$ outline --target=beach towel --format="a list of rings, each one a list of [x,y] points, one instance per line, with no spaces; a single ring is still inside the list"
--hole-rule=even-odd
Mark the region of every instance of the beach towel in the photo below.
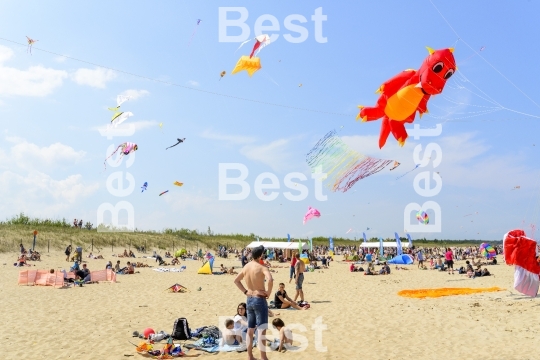
[[[166,268],[162,267],[158,268],[154,268],[153,270],[159,272],[183,272],[186,268],[187,267],[183,266],[179,268]]]
[[[405,297],[416,298],[437,297],[457,295],[467,295],[476,293],[501,291],[505,289],[497,287],[493,287],[489,288],[441,288],[429,289],[407,290],[398,291],[398,295]]]
[[[187,348],[191,348],[204,351],[209,353],[228,352],[232,352],[237,350],[240,346],[240,345],[219,345],[203,346],[203,339],[200,339],[191,346],[184,346]],[[218,339],[219,343],[220,344],[224,341],[221,337],[219,340]],[[255,348],[257,344],[255,340],[253,345]]]

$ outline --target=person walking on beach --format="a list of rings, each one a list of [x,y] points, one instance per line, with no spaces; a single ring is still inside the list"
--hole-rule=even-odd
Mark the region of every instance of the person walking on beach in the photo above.
[[[423,268],[424,262],[424,256],[422,250],[419,250],[417,254],[418,266],[418,268]]]
[[[297,260],[295,267],[295,271],[296,275],[295,279],[296,289],[296,293],[294,299],[295,303],[296,301],[299,296],[302,303],[304,300],[304,295],[302,287],[304,279],[305,266],[304,262],[300,260],[300,254],[297,253],[295,256]]]
[[[264,248],[262,245],[252,250],[252,261],[244,266],[234,281],[235,285],[247,296],[247,318],[248,322],[247,341],[246,350],[242,346],[238,351],[247,350],[249,360],[254,359],[253,354],[253,340],[255,328],[258,327],[258,335],[259,343],[263,345],[259,346],[262,360],[268,360],[266,353],[267,344],[265,336],[268,325],[268,307],[267,300],[272,291],[273,283],[273,279],[269,269],[265,266],[260,265],[259,261],[264,252]],[[241,283],[245,278],[246,287]],[[265,290],[265,280],[268,287]]]

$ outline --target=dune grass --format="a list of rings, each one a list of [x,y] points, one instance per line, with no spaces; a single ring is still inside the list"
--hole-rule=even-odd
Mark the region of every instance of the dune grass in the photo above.
[[[220,245],[236,248],[242,248],[257,238],[256,234],[214,234],[209,227],[207,232],[185,229],[165,229],[161,231],[108,232],[85,228],[81,229],[75,228],[65,219],[58,220],[31,218],[22,213],[0,223],[0,252],[18,252],[20,242],[27,248],[31,247],[33,242],[33,231],[37,229],[36,250],[42,252],[64,250],[67,245],[82,246],[85,252],[91,251],[98,253],[105,249],[120,253],[125,249],[133,249],[145,247],[147,251],[173,251],[183,248],[194,252],[199,249],[205,250],[215,250]],[[432,240],[420,239],[413,241],[415,245],[428,247],[435,246],[465,246],[478,245],[483,241],[479,240],[455,241],[451,240]],[[344,238],[334,237],[335,246],[348,245],[359,245],[359,241],[355,242]],[[313,245],[328,245],[328,237],[313,237]],[[259,237],[260,241],[287,241],[287,238],[269,238]],[[378,241],[378,238],[372,238],[367,241]],[[396,241],[392,237],[385,241]],[[405,244],[408,239],[400,238]],[[490,242],[494,244],[498,242]]]

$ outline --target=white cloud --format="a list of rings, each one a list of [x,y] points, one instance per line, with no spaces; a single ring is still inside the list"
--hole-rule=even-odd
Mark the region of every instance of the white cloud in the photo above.
[[[95,192],[99,187],[98,183],[86,184],[82,181],[82,174],[71,175],[64,179],[56,180],[44,173],[37,171],[31,171],[24,175],[10,171],[5,171],[0,174],[0,193],[3,200],[0,209],[4,212],[13,214],[20,211],[36,213],[49,218],[51,214],[62,210],[74,205],[81,199],[89,196]]]
[[[49,146],[43,147],[40,148],[38,145],[24,141],[25,142],[20,142],[13,146],[10,151],[10,157],[11,161],[16,163],[19,167],[27,169],[38,167],[42,167],[49,168],[67,164],[68,163],[73,164],[81,160],[86,154],[84,151],[75,151],[72,147],[59,143],[55,143]]]
[[[207,131],[202,132],[201,137],[208,139],[218,140],[223,141],[234,144],[247,144],[252,143],[256,141],[255,138],[251,137],[236,135],[226,135],[214,133],[208,130]]]
[[[72,147],[59,143],[55,143],[48,146],[40,147],[21,138],[15,137],[8,137],[6,142],[12,144],[9,149],[0,149],[0,163],[6,171],[0,172],[0,196],[3,200],[0,204],[0,211],[12,214],[21,211],[38,213],[42,216],[51,217],[51,214],[74,205],[77,201],[94,193],[100,186],[96,183],[88,184],[83,181],[82,175],[78,174],[70,175],[63,179],[56,179],[45,173],[63,165],[69,165],[79,162],[85,155],[85,151],[76,151]]]
[[[200,85],[199,82],[193,80],[189,80],[188,83],[189,85],[194,86],[198,86]]]
[[[3,46],[0,45],[0,63],[3,63],[8,60],[12,57],[14,53],[13,50],[7,47]]]
[[[201,137],[209,139],[224,141],[232,145],[245,145],[240,148],[240,153],[249,159],[268,165],[275,171],[281,171],[291,167],[288,147],[290,143],[291,139],[278,139],[268,144],[258,145],[254,145],[256,139],[252,137],[237,135],[229,135],[214,133],[208,130],[202,133]]]
[[[0,95],[34,96],[41,97],[49,95],[55,89],[63,84],[63,79],[67,78],[67,72],[39,66],[33,66],[26,70],[21,70],[5,66],[2,64],[12,58],[14,53],[10,48],[0,45]]]
[[[107,82],[113,80],[117,76],[115,72],[111,70],[107,69],[97,68],[92,70],[92,69],[81,68],[76,71],[71,75],[71,79],[75,82],[80,85],[87,85],[92,87],[101,88],[105,88]]]
[[[149,93],[147,90],[140,90],[130,89],[121,93],[120,95],[129,97],[129,100],[135,100],[139,98],[150,94]]]
[[[265,145],[245,145],[240,151],[241,154],[252,160],[260,162],[269,166],[275,171],[285,170],[289,161],[289,153],[287,149],[290,140],[280,139]]]

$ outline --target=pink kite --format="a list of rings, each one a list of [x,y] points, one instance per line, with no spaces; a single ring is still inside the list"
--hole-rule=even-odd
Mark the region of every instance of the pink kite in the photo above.
[[[125,142],[125,143],[120,144],[114,152],[106,158],[104,162],[105,169],[106,171],[106,164],[107,160],[111,157],[120,149],[122,154],[118,160],[119,161],[124,156],[134,152],[138,149],[138,145],[134,143],[129,142]]]
[[[514,282],[514,288],[521,293],[536,298],[540,283],[540,266],[537,259],[537,242],[525,236],[524,230],[513,230],[504,235],[503,241],[505,261],[507,265],[515,265]]]
[[[308,207],[308,210],[304,217],[303,222],[303,224],[315,217],[319,218],[321,216],[320,212],[316,209],[311,207]]]

